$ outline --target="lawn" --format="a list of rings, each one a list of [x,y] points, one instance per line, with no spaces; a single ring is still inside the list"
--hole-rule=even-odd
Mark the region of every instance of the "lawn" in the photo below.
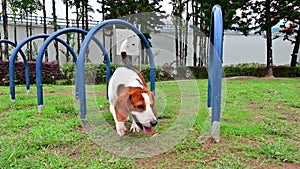
[[[207,89],[207,80],[171,82],[161,82],[156,84],[156,95],[159,123],[152,135],[148,136],[142,133],[128,133],[126,137],[120,139],[115,131],[113,120],[108,108],[105,95],[105,85],[87,86],[87,100],[88,114],[86,123],[82,123],[79,118],[79,105],[74,96],[74,86],[64,86],[44,85],[44,111],[39,113],[37,109],[36,86],[31,86],[31,94],[26,96],[25,86],[16,86],[16,103],[11,105],[9,97],[9,87],[0,87],[0,164],[1,168],[300,168],[300,78],[294,79],[285,79],[265,80],[261,79],[239,80],[226,80],[223,84],[223,108],[221,122],[221,143],[215,144],[209,139],[210,119],[206,109]]]

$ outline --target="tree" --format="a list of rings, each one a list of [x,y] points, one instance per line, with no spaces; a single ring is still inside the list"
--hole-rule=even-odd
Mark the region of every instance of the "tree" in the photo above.
[[[69,0],[62,0],[65,5],[65,13],[66,17],[65,15],[66,23],[66,28],[69,28],[69,23],[70,25],[69,20],[69,12],[70,4]],[[67,33],[66,38],[67,45],[68,44],[70,44],[70,38],[71,34],[69,33]],[[66,55],[66,62],[69,62],[70,58],[70,54],[69,50],[67,50]]]
[[[182,56],[183,52],[182,47],[183,42],[182,39],[182,34],[183,26],[182,28],[183,16],[182,16],[184,9],[184,4],[180,1],[182,0],[172,0],[171,5],[172,3],[173,8],[172,12],[172,16],[174,16],[173,22],[175,27],[175,50],[176,66],[183,66],[182,60]]]
[[[48,30],[47,23],[47,19],[46,21],[47,16],[46,7],[46,3],[45,1],[47,0],[43,0],[42,3],[43,18],[43,33],[46,34],[47,34],[47,28]],[[48,54],[48,50],[46,48],[45,53],[45,61],[48,62],[49,60]],[[46,39],[45,37],[44,42]]]
[[[278,2],[279,4],[279,0],[270,0],[258,1],[254,1],[248,0],[241,8],[241,12],[242,10],[241,16],[235,16],[235,21],[236,19],[239,26],[239,28],[238,29],[243,32],[244,35],[248,35],[249,31],[253,30],[257,32],[254,32],[260,34],[265,34],[267,43],[267,67],[268,71],[267,76],[273,76],[272,66],[273,66],[272,40],[272,33],[271,31],[272,27],[278,23],[280,19],[280,10],[276,9]]]
[[[73,0],[71,1],[70,2],[70,6],[75,6],[76,20],[76,27],[79,28],[80,28],[80,20],[82,16],[82,14],[80,12],[81,0]],[[81,44],[80,41],[80,33],[78,33],[77,36],[77,53],[79,53]]]
[[[39,0],[22,0],[24,1],[19,1],[20,3],[20,14],[21,16],[25,16],[26,22],[26,33],[27,37],[31,36],[32,34],[32,26],[31,22],[29,25],[29,21],[33,22],[32,21],[32,17],[28,17],[30,16],[37,11],[42,9],[42,5]],[[28,44],[27,42],[27,48],[26,53],[28,57],[28,60],[33,60],[32,48],[32,44],[31,40]]]
[[[20,1],[8,0],[9,7],[11,11],[13,16],[12,17],[14,24],[14,41],[17,45],[17,33],[16,22],[19,15],[19,11],[21,4],[20,6]]]
[[[291,42],[294,46],[291,56],[291,60],[290,65],[291,67],[295,67],[297,63],[297,56],[299,51],[300,39],[300,26],[299,28],[300,22],[300,1],[298,0],[293,0],[285,1],[287,0],[282,0],[277,5],[277,10],[280,10],[280,18],[286,21],[283,23],[285,24],[281,25],[281,32],[285,34],[284,36],[284,40],[287,40]],[[298,25],[298,29],[296,29],[297,27]],[[288,27],[285,26],[288,25]]]
[[[56,32],[58,30],[59,26],[57,23],[56,7],[56,3],[55,0],[52,0],[52,15],[53,19],[52,24],[54,28],[54,32]],[[56,41],[54,41],[54,45],[56,53],[56,54],[55,58],[58,63],[59,63],[59,51],[58,42]]]
[[[191,15],[193,23],[192,27],[193,29],[193,46],[194,50],[193,59],[193,65],[196,66],[203,66],[207,65],[208,53],[207,49],[209,44],[208,38],[210,30],[209,29],[210,25],[211,11],[214,5],[219,4],[221,5],[223,14],[223,27],[224,29],[228,29],[232,27],[232,24],[236,22],[236,19],[234,18],[233,17],[236,12],[236,10],[242,6],[247,0],[195,0],[191,0],[192,11]],[[199,52],[198,54],[195,52]]]
[[[7,18],[8,20],[7,11],[7,2],[6,0],[2,0],[2,8],[3,24],[3,29],[4,39],[8,39],[8,22]],[[7,60],[9,60],[8,48],[8,44],[6,43],[5,42],[4,51],[4,58]]]
[[[102,10],[101,12],[105,14],[103,18],[108,19],[121,18],[127,21],[140,28],[141,31],[147,39],[151,46],[151,38],[150,34],[158,25],[162,25],[164,23],[160,20],[166,17],[163,15],[165,12],[161,10],[160,2],[163,0],[155,0],[151,1],[147,0],[126,0],[122,1],[112,0],[108,0],[106,1],[97,1],[98,3],[102,3]],[[144,44],[141,44],[142,47],[141,60],[143,64],[147,64],[148,60],[144,48]],[[140,15],[133,15],[138,14]]]

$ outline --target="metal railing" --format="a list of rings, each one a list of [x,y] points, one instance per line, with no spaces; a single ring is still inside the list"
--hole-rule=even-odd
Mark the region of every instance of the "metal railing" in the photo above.
[[[44,25],[44,17],[36,15],[29,15],[28,17],[24,16],[18,16],[20,15],[15,16],[12,14],[8,14],[8,15],[7,19],[8,23],[27,24],[25,23],[36,25]],[[65,27],[67,24],[67,20],[64,18],[57,18],[56,23],[57,25],[61,27]],[[49,26],[54,26],[54,21],[52,17],[46,17],[46,25]],[[94,20],[89,20],[88,24],[90,25],[88,26],[95,26],[102,21]],[[68,22],[70,26],[70,27],[74,27],[77,25],[75,19],[69,19]],[[0,13],[0,22],[3,22],[3,17]],[[82,24],[81,21],[79,21],[79,25],[81,28]]]
[[[36,15],[29,15],[28,17],[19,15],[15,16],[12,14],[8,14],[8,18],[7,19],[8,23],[12,24],[16,23],[17,24],[26,24],[26,23],[30,24],[43,26],[44,24],[44,17]],[[56,23],[59,27],[66,27],[67,23],[67,20],[64,18],[57,18]],[[161,30],[175,30],[175,26],[172,24],[165,24],[160,27]],[[90,20],[88,21],[89,27],[93,27],[97,25],[103,21],[95,20]],[[46,17],[46,25],[49,26],[54,26],[54,21],[52,17]],[[76,19],[68,19],[69,27],[77,27]],[[3,22],[3,17],[0,13],[0,23]],[[79,23],[79,27],[82,27],[82,23],[80,19]],[[189,28],[189,30],[192,30],[192,28]]]

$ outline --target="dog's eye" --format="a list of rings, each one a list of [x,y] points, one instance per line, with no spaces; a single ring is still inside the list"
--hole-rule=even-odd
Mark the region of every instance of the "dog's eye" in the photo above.
[[[137,108],[140,109],[144,109],[146,107],[143,105],[138,105]]]

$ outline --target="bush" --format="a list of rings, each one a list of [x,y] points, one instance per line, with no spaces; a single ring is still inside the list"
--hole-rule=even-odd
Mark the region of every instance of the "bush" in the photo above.
[[[61,71],[58,64],[54,62],[43,62],[43,84],[52,83],[50,84],[68,85],[73,84],[75,79],[75,63],[68,63],[61,65]],[[155,67],[155,81],[161,81],[177,79],[188,79],[193,78],[200,79],[208,79],[207,67],[196,67],[190,66],[188,67],[176,67],[176,74],[171,74],[175,68],[171,67]],[[228,66],[224,66],[223,69],[225,77],[240,76],[247,76],[264,77],[267,73],[267,69],[265,65],[257,64],[239,64],[241,65]],[[96,84],[105,83],[106,79],[106,64],[86,63],[85,66],[85,76],[87,84]],[[300,77],[300,66],[293,68],[286,66],[273,66],[273,73],[275,77]],[[0,75],[1,85],[9,85],[9,61],[0,61]],[[25,70],[23,62],[15,62],[15,82],[18,84],[25,84]],[[28,62],[30,70],[30,83],[36,83],[36,74],[35,70],[36,66],[35,62]],[[146,81],[150,81],[150,69],[149,65],[142,65],[142,74]],[[114,71],[119,65],[110,64],[111,73],[112,75]],[[135,67],[139,67],[138,65]]]
[[[262,77],[266,76],[267,72],[267,67],[263,65],[254,65],[256,66],[249,65],[238,65],[234,66],[224,66],[223,69],[226,77],[239,76],[249,76]],[[273,66],[273,75],[276,77],[300,77],[300,67],[294,67],[294,68],[287,66]]]
[[[86,63],[85,66],[85,75],[86,83],[89,84],[96,84],[105,83],[106,81],[106,65],[104,64]],[[73,63],[67,63],[61,66],[61,67],[64,77],[64,79],[72,79],[71,83],[69,83],[70,85],[75,78],[75,64]],[[169,78],[165,72],[163,72],[162,68],[158,67],[155,70],[156,80],[168,80],[168,78]],[[146,81],[150,81],[150,68],[147,64],[142,66],[142,70],[141,72],[144,77]],[[112,75],[116,68],[117,67],[122,65],[116,65],[112,64],[110,66],[111,73]],[[61,82],[59,83],[65,83],[63,82],[59,81]]]
[[[60,79],[61,78],[61,74],[59,66],[59,64],[55,62],[43,62],[42,67],[42,73],[43,83],[47,84],[48,83],[54,84],[52,83],[54,83],[56,79]],[[19,61],[14,63],[15,70],[14,68],[15,77],[14,80],[16,84],[23,84],[26,82],[25,79],[25,67],[24,62],[19,62]],[[8,85],[9,83],[9,61],[0,61],[0,77],[1,81],[0,83],[3,85]],[[36,83],[36,62],[29,61],[28,63],[30,78],[30,83],[32,84]]]

